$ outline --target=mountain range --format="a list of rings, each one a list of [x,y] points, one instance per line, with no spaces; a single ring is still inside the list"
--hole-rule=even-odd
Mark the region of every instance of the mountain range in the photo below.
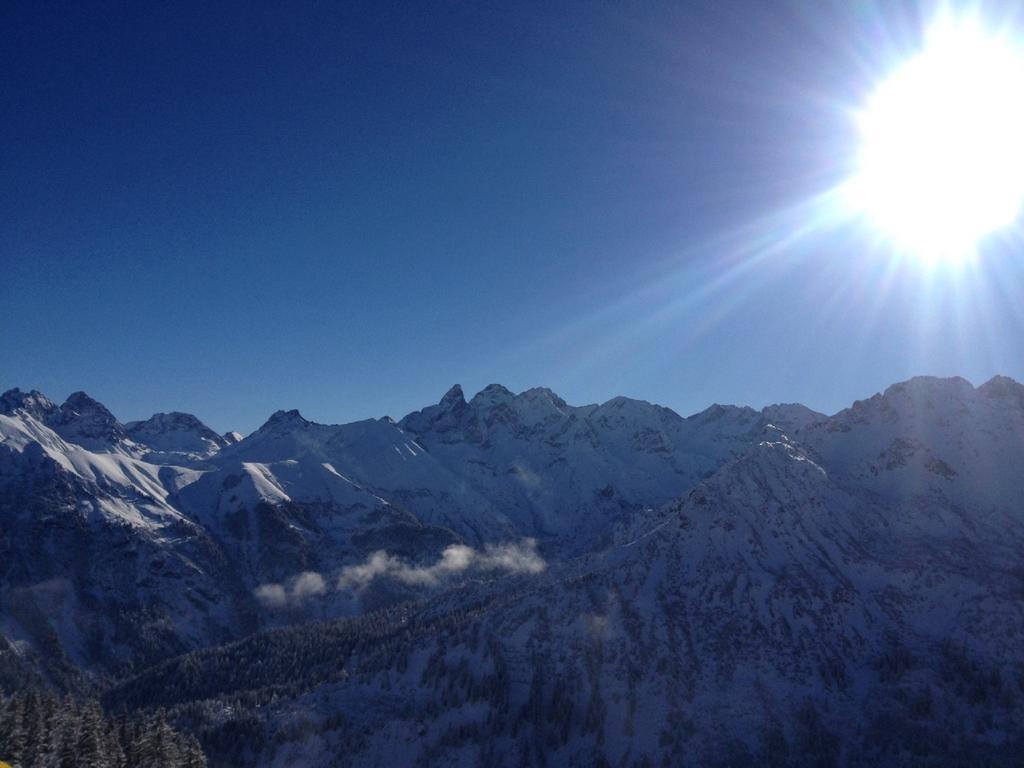
[[[10,390],[0,400],[0,683],[101,696],[109,711],[167,709],[178,729],[197,736],[212,765],[852,765],[1015,764],[1024,736],[1024,386],[1003,376],[976,387],[964,380],[919,376],[828,416],[794,403],[756,409],[718,404],[685,419],[667,408],[620,396],[600,405],[571,406],[550,390],[489,386],[468,400],[456,385],[438,403],[403,417],[324,426],[280,410],[249,436],[216,433],[190,414],[172,412],[125,424],[82,391],[58,406],[37,391]]]

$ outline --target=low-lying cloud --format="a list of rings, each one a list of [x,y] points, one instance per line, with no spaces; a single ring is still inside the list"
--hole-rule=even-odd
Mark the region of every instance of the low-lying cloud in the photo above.
[[[277,583],[270,583],[259,586],[254,592],[257,599],[265,606],[271,608],[279,608],[299,606],[311,597],[322,595],[327,591],[327,584],[323,577],[318,573],[307,570],[291,580],[288,586]]]
[[[426,566],[411,565],[384,551],[376,551],[364,563],[344,568],[338,580],[338,588],[345,590],[361,590],[377,578],[388,578],[410,586],[435,586],[447,579],[465,573],[471,569],[481,571],[502,571],[512,573],[539,573],[545,569],[546,563],[537,551],[537,542],[533,539],[527,539],[519,543],[508,543],[497,545],[486,545],[481,551],[465,545],[453,545],[446,548],[437,562]]]
[[[449,579],[468,572],[541,573],[547,564],[537,551],[537,542],[533,538],[518,542],[490,545],[477,549],[464,545],[453,545],[446,548],[438,561],[430,565],[412,565],[383,550],[373,552],[363,563],[344,567],[336,582],[337,589],[350,592],[363,590],[378,578],[390,579],[409,586],[420,587],[434,587]],[[328,590],[328,582],[318,573],[307,570],[285,584],[269,583],[261,585],[254,590],[255,597],[267,608],[278,609],[299,607],[310,598],[324,595]]]

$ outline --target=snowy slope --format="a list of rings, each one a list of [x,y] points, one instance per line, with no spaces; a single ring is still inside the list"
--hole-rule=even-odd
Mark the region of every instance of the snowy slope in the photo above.
[[[798,433],[800,438],[842,482],[875,492],[904,514],[913,516],[925,531],[925,521],[918,512],[927,510],[932,534],[950,537],[983,533],[994,542],[1008,532],[1017,536],[1024,528],[1024,473],[1018,470],[1024,466],[1024,386],[1000,376],[977,388],[965,380],[919,377],[896,385]]]
[[[415,558],[433,558],[459,538],[449,531],[430,526],[343,476],[329,463],[304,456],[263,463],[228,457],[211,464],[226,443],[188,414],[161,415],[126,428],[88,395],[73,395],[74,410],[57,408],[39,394],[12,391],[2,395],[0,419],[0,517],[8,574],[0,585],[0,633],[23,644],[27,651],[44,653],[55,680],[77,667],[108,671],[242,635],[262,624],[293,620],[292,607],[260,603],[257,588],[267,583],[291,583],[300,578],[333,579],[342,568],[383,549]],[[408,596],[401,591],[391,595],[366,595],[363,600],[332,594],[303,607],[305,617],[344,614],[360,610],[363,602]],[[277,421],[257,437],[265,451],[279,437]],[[50,423],[93,447],[87,448],[57,433]]]
[[[305,477],[316,478],[325,464],[332,470],[399,508],[409,511],[426,524],[448,527],[460,535],[476,542],[510,538],[515,530],[493,501],[475,491],[416,442],[415,438],[387,419],[362,421],[344,425],[323,425],[308,421],[296,411],[276,413],[257,431],[240,442],[223,450],[214,461],[219,467],[226,467],[239,461],[267,466],[294,467],[278,463],[287,460],[297,461],[305,467]],[[299,501],[317,499],[322,490],[316,481],[312,487],[292,481],[288,483],[288,497]],[[297,470],[287,469],[295,479]]]
[[[685,420],[669,409],[621,396],[600,405],[572,407],[548,389],[536,388],[517,395],[498,385],[490,385],[467,402],[458,386],[452,388],[438,404],[407,416],[399,424],[445,466],[483,496],[497,502],[520,534],[545,538],[569,552],[583,552],[611,541],[617,527],[627,525],[646,509],[662,505],[690,488],[699,480],[745,450],[767,422],[764,416],[751,409],[717,406]]]
[[[125,428],[126,434],[135,442],[146,447],[149,451],[144,458],[154,463],[169,463],[201,460],[213,455],[231,442],[225,437],[217,434],[193,415],[179,412],[156,413],[147,420],[126,423]]]
[[[858,749],[863,763],[905,764],[901,751],[956,742],[966,754],[1005,749],[1023,717],[1011,686],[1024,677],[1021,562],[1024,551],[1024,386],[1000,377],[976,388],[961,380],[921,378],[898,384],[829,418],[795,404],[756,409],[717,405],[688,418],[647,402],[618,397],[601,405],[571,406],[546,388],[516,394],[494,384],[468,400],[456,386],[439,403],[405,417],[323,426],[282,410],[244,440],[218,440],[197,421],[175,414],[125,426],[84,394],[59,408],[37,392],[0,395],[0,633],[49,678],[130,668],[143,675],[114,694],[172,704],[225,695],[225,700],[190,710],[213,735],[237,727],[239,691],[264,704],[245,714],[249,764],[376,765],[416,759],[429,765],[531,764],[544,750],[551,764],[709,764],[708,756],[739,755],[731,764],[773,763],[773,750]],[[507,570],[463,569],[443,564],[524,537],[535,537],[546,567],[502,579]],[[238,640],[255,629],[348,614],[414,597],[427,603],[331,625],[313,624]],[[917,745],[893,744],[884,723],[914,719],[923,734]],[[144,670],[147,663],[228,640],[239,642]],[[928,692],[932,715],[920,716]]]
[[[460,540],[451,530],[423,524],[414,514],[393,505],[339,473],[330,463],[306,458],[265,462],[227,460],[183,490],[176,499],[181,509],[206,528],[223,548],[236,574],[250,589],[286,583],[311,572],[325,583],[304,605],[271,605],[266,621],[295,620],[295,614],[275,612],[280,608],[301,608],[298,618],[359,612],[362,601],[329,589],[345,566],[361,562],[378,549],[417,559],[437,558],[444,547]]]
[[[383,615],[365,626],[316,627],[251,642],[260,649],[259,685],[273,686],[276,673],[293,682],[295,692],[250,713],[262,724],[249,741],[258,764],[327,766],[343,755],[346,764],[524,765],[788,764],[907,764],[913,755],[933,765],[972,759],[1011,765],[1024,713],[1015,689],[1024,661],[1019,572],[1009,569],[1005,549],[981,535],[952,550],[946,541],[917,537],[913,528],[891,525],[889,500],[832,475],[805,448],[771,427],[758,441],[659,514],[657,522],[632,540],[533,576],[480,583],[446,594],[414,613]],[[218,675],[217,696],[247,690],[252,647],[190,656],[129,684],[120,694],[129,700],[190,668],[239,663],[230,674]],[[328,675],[314,664],[291,666],[291,648],[315,657],[344,659],[342,672]],[[220,705],[209,704],[199,728],[210,736],[229,724]],[[1006,544],[1021,553],[1024,539],[1008,533]]]
[[[154,530],[164,523],[180,521],[184,517],[168,500],[168,495],[194,481],[199,473],[191,469],[152,465],[122,451],[123,443],[118,443],[105,452],[91,451],[67,441],[48,426],[15,411],[11,414],[0,414],[0,449],[6,452],[9,463],[5,479],[14,483],[32,480],[22,474],[27,466],[42,466],[48,460],[92,490],[90,500],[95,512],[138,527]],[[15,460],[20,457],[33,462],[20,464]]]
[[[149,465],[122,452],[120,443],[107,452],[94,452],[69,442],[35,419],[15,409],[0,417],[0,560],[4,563],[0,591],[0,631],[24,654],[35,657],[44,676],[61,685],[77,675],[77,669],[107,672],[229,638],[248,625],[240,618],[232,592],[233,579],[217,549],[204,530],[172,505],[168,497],[198,476],[193,470]]]
[[[102,450],[120,449],[131,452],[133,448],[124,427],[106,407],[83,392],[79,391],[69,396],[56,412],[48,415],[44,423],[66,440],[86,448]]]

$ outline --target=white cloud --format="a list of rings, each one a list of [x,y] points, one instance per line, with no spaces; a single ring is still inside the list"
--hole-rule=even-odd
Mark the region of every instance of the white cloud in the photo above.
[[[536,552],[536,539],[526,539],[522,544],[510,543],[495,545],[486,545],[482,553],[477,554],[477,562],[483,569],[496,569],[520,573],[539,573],[545,569],[546,564],[541,556]]]
[[[269,608],[279,608],[284,606],[288,600],[286,591],[282,585],[274,583],[264,584],[256,588],[255,595],[259,601]]]
[[[448,546],[436,563],[424,566],[411,565],[383,550],[372,553],[363,563],[345,567],[338,578],[336,585],[339,590],[361,591],[377,578],[388,578],[410,586],[427,587],[436,586],[448,579],[473,570],[484,572],[502,571],[509,573],[538,573],[546,569],[546,563],[537,551],[537,542],[533,539],[526,539],[521,542],[512,542],[496,545],[486,545],[480,550],[461,544]],[[308,570],[291,579],[287,585],[276,583],[263,584],[254,591],[256,597],[266,608],[277,609],[299,606],[309,598],[326,594],[329,586],[321,574]]]
[[[405,567],[398,558],[388,554],[384,551],[378,551],[371,554],[365,563],[344,568],[338,580],[338,588],[343,589],[362,589],[379,576],[394,572]]]
[[[299,575],[293,584],[291,592],[294,599],[301,601],[308,597],[321,595],[326,592],[326,585],[325,581],[321,575],[315,572],[306,571]]]
[[[338,588],[348,590],[361,590],[378,577],[388,578],[413,586],[434,586],[449,578],[463,573],[472,568],[484,571],[501,571],[517,573],[540,573],[547,565],[537,551],[537,545],[535,539],[527,539],[520,543],[509,543],[498,545],[487,545],[480,551],[465,545],[452,545],[445,549],[437,562],[428,566],[410,565],[384,551],[376,551],[362,564],[346,567],[338,578]]]
[[[309,598],[324,594],[327,588],[324,578],[316,572],[307,571],[300,574],[292,580],[288,588],[278,583],[270,583],[259,586],[254,592],[257,599],[266,607],[278,609],[289,605],[299,605]]]

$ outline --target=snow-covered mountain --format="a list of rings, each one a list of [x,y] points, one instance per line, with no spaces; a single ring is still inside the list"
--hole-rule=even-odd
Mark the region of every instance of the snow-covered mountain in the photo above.
[[[324,488],[315,478],[329,465],[329,471],[349,479],[397,507],[410,511],[426,524],[444,526],[477,542],[509,538],[515,534],[513,527],[492,501],[476,492],[422,447],[412,435],[402,430],[390,419],[368,420],[342,425],[324,425],[308,421],[295,410],[277,412],[258,430],[238,443],[223,450],[213,461],[223,468],[241,462],[247,465],[258,465],[270,472],[275,467],[282,468],[289,477],[275,478],[276,485],[295,501],[323,500]],[[280,462],[298,462],[306,471],[298,474],[293,465]],[[270,497],[276,493],[267,486]]]
[[[325,426],[281,410],[245,439],[220,436],[187,414],[162,414],[126,425],[81,392],[58,407],[36,391],[0,395],[0,636],[0,672],[29,669],[62,686],[133,670],[108,696],[114,705],[179,707],[179,724],[195,731],[225,764],[266,765],[396,764],[779,764],[935,764],[974,755],[1002,765],[1024,741],[1024,610],[1024,386],[999,376],[977,388],[962,379],[912,378],[830,417],[792,403],[755,409],[718,404],[687,418],[646,402],[618,397],[601,405],[571,406],[547,388],[515,393],[493,384],[468,400],[456,385],[436,404],[404,417]],[[381,610],[321,624],[309,621]]]
[[[279,411],[248,438],[223,438],[190,414],[171,412],[124,425],[100,403],[79,391],[58,407],[40,393],[12,390],[0,396],[0,482],[10,574],[0,587],[12,608],[0,614],[0,631],[24,651],[45,654],[62,668],[111,669],[241,635],[263,624],[295,620],[292,601],[259,601],[260,588],[288,587],[313,576],[330,586],[343,570],[379,550],[418,563],[430,563],[452,544],[482,546],[537,536],[552,555],[588,551],[635,522],[635,516],[674,497],[717,464],[743,450],[745,435],[763,420],[753,411],[686,421],[665,408],[619,398],[601,406],[571,408],[548,390],[531,390],[516,397],[501,387],[489,387],[467,404],[457,387],[437,405],[396,423],[387,418],[334,426],[310,423],[296,411]],[[302,601],[303,617],[343,614],[415,594],[409,587],[380,585],[353,598],[324,586]],[[453,431],[444,438],[444,419],[452,420]]]
[[[153,466],[131,455],[118,424],[85,400],[75,395],[69,408],[39,410],[40,398],[36,392],[23,397],[7,392],[0,422],[0,551],[4,574],[0,586],[0,630],[20,656],[38,657],[41,673],[58,682],[73,680],[79,670],[113,670],[238,635],[239,628],[257,626],[238,617],[239,604],[232,598],[234,578],[207,532],[172,504],[171,494],[198,479],[199,473],[187,468]],[[35,417],[43,414],[65,433],[107,450],[92,450],[71,442]],[[84,426],[75,419],[86,413]]]
[[[818,453],[832,469],[850,483],[873,490],[892,502],[938,505],[987,513],[965,525],[1012,525],[1020,520],[1022,473],[1008,468],[1024,466],[1024,386],[1000,376],[975,389],[967,380],[920,377],[889,387],[886,391],[798,432],[801,441]]]
[[[499,385],[490,385],[467,402],[460,387],[453,387],[438,404],[407,416],[397,425],[412,436],[443,466],[462,479],[509,518],[518,534],[543,538],[571,553],[581,553],[611,542],[617,530],[647,509],[665,504],[751,445],[768,417],[751,409],[717,406],[686,420],[667,408],[619,396],[601,405],[571,407],[549,389],[535,388],[516,395]]]
[[[1024,620],[1021,564],[1024,553],[1024,517],[1019,506],[1008,510],[1000,537],[989,535],[987,505],[948,514],[943,496],[918,497],[915,484],[858,485],[845,452],[833,463],[769,424],[754,444],[649,518],[630,540],[530,575],[470,584],[416,607],[373,616],[365,622],[313,625],[178,659],[124,685],[111,699],[133,702],[188,676],[197,683],[159,700],[168,705],[205,700],[194,726],[207,743],[220,743],[236,722],[226,703],[289,683],[290,695],[251,710],[246,740],[250,760],[261,765],[329,765],[342,754],[348,765],[800,765],[1015,764],[1024,735]],[[957,382],[912,382],[885,395],[906,428],[958,431],[967,445],[980,427],[940,411],[907,411],[906,392],[989,398],[990,385],[967,392]],[[985,454],[986,471],[1021,482],[1015,455]],[[329,674],[317,659],[343,660],[340,670]],[[306,661],[297,663],[291,654],[303,647]],[[831,422],[849,424],[846,411]]]
[[[200,460],[216,453],[221,449],[237,441],[217,434],[193,415],[179,412],[153,414],[148,420],[131,422],[124,425],[127,436],[137,443],[151,449],[146,457],[150,462],[159,463],[178,461]]]

